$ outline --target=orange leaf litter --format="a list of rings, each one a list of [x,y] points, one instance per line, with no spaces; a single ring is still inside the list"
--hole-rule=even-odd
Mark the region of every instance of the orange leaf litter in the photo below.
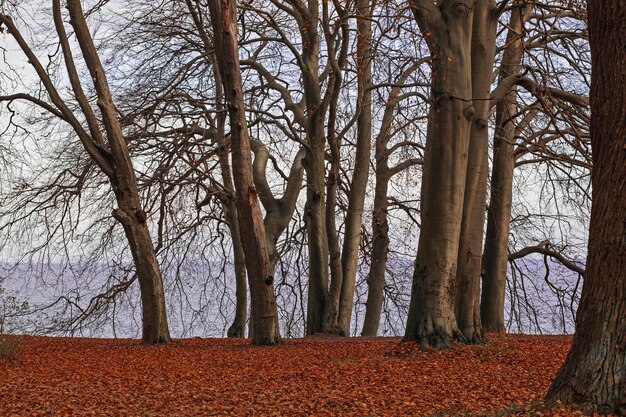
[[[288,340],[282,345],[271,347],[253,347],[244,339],[179,339],[169,345],[143,346],[132,340],[28,337],[20,337],[21,361],[15,364],[0,358],[0,416],[372,416],[422,416],[442,412],[449,414],[491,415],[504,408],[541,399],[565,357],[572,337],[566,336],[489,335],[488,344],[476,346],[456,346],[450,350],[423,353],[413,344],[399,344],[400,338],[317,338]]]

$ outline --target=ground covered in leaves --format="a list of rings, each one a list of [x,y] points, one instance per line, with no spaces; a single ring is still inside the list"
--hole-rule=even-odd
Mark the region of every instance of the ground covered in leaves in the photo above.
[[[540,399],[566,356],[571,340],[569,336],[491,335],[487,344],[478,346],[456,346],[450,350],[422,353],[415,345],[400,344],[397,338],[352,339],[318,338],[285,341],[283,345],[272,347],[253,347],[244,339],[179,339],[170,345],[143,346],[132,340],[18,337],[19,357],[16,362],[0,358],[0,416],[64,416],[68,415],[129,416],[405,416],[450,415],[497,415]]]

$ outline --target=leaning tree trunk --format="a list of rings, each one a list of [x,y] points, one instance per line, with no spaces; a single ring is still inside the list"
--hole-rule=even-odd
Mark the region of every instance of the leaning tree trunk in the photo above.
[[[233,169],[235,184],[239,222],[242,241],[246,254],[245,258],[251,295],[251,308],[254,320],[253,344],[269,345],[280,341],[277,316],[277,309],[273,285],[273,272],[269,261],[262,215],[252,177],[251,149],[246,122],[238,53],[237,30],[237,15],[235,2],[231,0],[210,0],[209,7],[214,33],[219,66],[230,117]]]
[[[622,0],[607,0],[588,2],[588,19],[592,64],[592,79],[590,95],[591,113],[591,133],[593,154],[592,185],[593,189],[586,273],[576,321],[576,330],[571,349],[566,360],[549,389],[547,400],[567,402],[590,403],[599,406],[599,411],[626,415],[626,171],[626,65],[626,49],[624,49],[626,9]]]
[[[452,340],[462,338],[456,323],[453,299],[453,288],[456,272],[467,165],[470,125],[473,115],[471,73],[471,48],[473,9],[474,1],[444,0],[437,5],[428,0],[415,1],[415,13],[419,26],[427,41],[432,56],[432,101],[429,118],[422,183],[421,204],[421,217],[422,221],[405,336],[405,340],[417,340],[421,346],[430,345],[441,347],[448,347]]]
[[[496,105],[496,126],[494,135],[493,166],[492,171],[490,203],[488,213],[487,230],[484,255],[484,273],[481,300],[481,321],[486,332],[505,332],[504,315],[505,290],[507,271],[509,231],[512,200],[513,174],[515,163],[513,148],[514,137],[516,130],[514,117],[517,111],[517,91],[513,87]],[[518,73],[524,52],[523,43],[523,26],[530,10],[529,6],[518,6],[512,10],[506,42],[507,46],[503,55],[500,73],[500,81],[510,75]]]
[[[113,210],[113,217],[121,223],[125,232],[136,268],[137,279],[139,283],[142,303],[142,341],[147,344],[166,343],[171,340],[168,327],[162,277],[154,248],[146,222],[147,217],[141,206],[136,178],[129,152],[123,135],[103,68],[84,17],[80,1],[76,0],[69,0],[67,6],[70,16],[70,23],[74,29],[76,37],[93,81],[108,140],[115,169],[110,179],[119,208]],[[62,27],[56,27],[61,37],[65,37]],[[79,86],[74,85],[74,90],[78,94]],[[54,6],[58,9],[58,3]]]
[[[112,98],[105,73],[92,38],[79,0],[67,0],[67,6],[72,26],[81,51],[83,60],[90,74],[102,119],[98,121],[90,101],[84,91],[66,31],[61,10],[61,0],[53,0],[52,5],[53,18],[71,89],[78,106],[69,107],[58,91],[43,65],[23,37],[11,17],[0,12],[0,24],[7,27],[7,31],[15,40],[33,68],[53,105],[39,99],[35,104],[65,121],[70,125],[91,159],[109,179],[119,207],[113,211],[113,215],[123,226],[136,268],[136,274],[140,287],[142,307],[142,341],[147,344],[164,343],[171,341],[168,327],[162,278],[155,251],[146,222],[146,214],[141,207],[136,178],[131,159]],[[73,112],[82,111],[83,121],[79,120]],[[83,122],[87,125],[88,131],[83,128]]]
[[[482,326],[480,320],[480,287],[481,269],[488,175],[488,135],[489,101],[491,82],[491,76],[496,50],[496,31],[498,18],[495,1],[480,0],[475,4],[472,40],[472,95],[474,106],[474,115],[471,127],[466,181],[455,290],[455,309],[457,322],[460,330],[468,342],[478,343],[483,341]]]
[[[344,335],[350,336],[350,325],[354,300],[359,250],[361,239],[361,229],[365,197],[368,184],[371,144],[372,112],[371,108],[372,60],[371,0],[357,0],[355,4],[357,19],[357,46],[358,110],[356,147],[354,173],[350,187],[350,194],[345,222],[345,232],[341,262],[342,268],[342,282],[339,309],[338,323]]]

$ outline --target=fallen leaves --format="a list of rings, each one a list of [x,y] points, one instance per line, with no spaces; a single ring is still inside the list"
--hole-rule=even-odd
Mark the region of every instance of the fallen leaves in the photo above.
[[[253,347],[244,339],[194,339],[178,340],[169,345],[143,346],[128,340],[20,337],[21,361],[15,364],[0,360],[0,415],[7,416],[213,416],[422,416],[441,412],[451,414],[493,415],[504,408],[517,406],[541,399],[568,351],[571,337],[562,336],[490,335],[488,344],[476,346],[456,346],[451,350],[422,352],[413,344],[400,344],[398,338],[287,340],[283,345],[272,347]]]

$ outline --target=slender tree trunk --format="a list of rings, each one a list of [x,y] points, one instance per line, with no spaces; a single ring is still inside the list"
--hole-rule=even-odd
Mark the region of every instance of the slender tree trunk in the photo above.
[[[322,331],[324,310],[327,296],[329,276],[328,267],[329,263],[328,258],[329,253],[325,219],[324,164],[324,151],[318,139],[318,144],[312,144],[304,161],[307,179],[307,199],[305,207],[305,219],[307,232],[309,263],[309,282],[307,306],[307,319],[306,334],[311,335]]]
[[[371,61],[372,55],[371,0],[357,0],[355,5],[357,18],[357,70],[359,111],[357,123],[357,136],[354,173],[350,187],[350,194],[345,223],[345,233],[341,263],[342,267],[342,281],[338,321],[344,335],[349,336],[356,281],[358,258],[361,236],[361,228],[365,197],[368,183],[371,145],[372,112],[371,107],[372,97],[371,93],[372,77]]]
[[[230,231],[233,251],[236,292],[235,316],[231,325],[227,331],[227,338],[241,338],[245,337],[247,314],[247,278],[245,262],[245,254],[241,237],[235,198],[235,190],[229,160],[230,148],[225,136],[225,118],[223,102],[224,96],[222,81],[218,66],[217,57],[212,52],[214,70],[213,71],[216,82],[217,103],[216,108],[218,112],[217,119],[217,133],[218,155],[223,185],[228,195],[222,202]],[[210,49],[207,53],[211,53]]]
[[[368,287],[368,295],[366,303],[366,310],[361,336],[376,336],[378,331],[384,298],[385,276],[389,246],[389,229],[387,212],[388,204],[387,196],[389,180],[386,151],[386,145],[380,151],[377,140],[376,157],[376,181],[372,222],[373,237],[372,246],[371,264],[367,279]]]
[[[245,257],[251,295],[251,304],[254,321],[253,344],[268,345],[278,343],[280,339],[278,327],[277,310],[273,286],[273,271],[269,261],[262,215],[252,177],[251,148],[246,123],[238,54],[237,31],[237,14],[235,2],[231,0],[210,0],[209,5],[216,44],[217,56],[230,118],[233,167],[239,222],[242,241],[246,253]]]
[[[508,244],[512,198],[513,173],[515,165],[513,146],[515,131],[515,115],[517,111],[517,91],[514,87],[496,105],[496,125],[494,137],[494,149],[490,204],[488,214],[484,261],[484,274],[481,299],[481,319],[484,329],[489,332],[504,332],[504,302],[507,271]],[[512,74],[518,73],[523,55],[523,26],[530,8],[525,5],[512,9],[504,55],[502,61],[500,73],[501,80]]]
[[[478,0],[475,7],[473,19],[472,50],[472,94],[474,106],[474,115],[471,127],[463,212],[456,279],[455,304],[457,323],[467,342],[477,343],[482,342],[483,337],[480,319],[480,287],[481,269],[488,175],[488,133],[489,101],[491,82],[491,76],[496,50],[496,36],[497,18],[495,1]]]
[[[346,335],[338,324],[340,297],[344,280],[341,258],[341,251],[336,223],[337,191],[339,179],[339,166],[341,161],[339,140],[334,133],[334,118],[329,127],[329,142],[331,158],[330,169],[327,177],[326,228],[328,243],[331,281],[325,306],[322,327],[322,332],[327,334]],[[331,108],[331,112],[337,110]]]
[[[303,162],[306,174],[306,183],[307,195],[305,207],[305,221],[307,232],[309,264],[309,283],[307,305],[306,335],[311,335],[322,331],[324,312],[328,292],[329,274],[329,260],[328,237],[326,229],[325,188],[325,139],[324,135],[325,117],[325,107],[322,102],[318,76],[319,64],[319,34],[318,30],[319,6],[317,1],[309,1],[307,10],[305,26],[300,28],[303,44],[302,59],[303,65],[302,69],[303,86],[306,111],[307,154]]]
[[[393,175],[399,171],[397,166],[391,169],[388,164],[390,152],[388,148],[388,144],[391,137],[391,130],[394,112],[399,96],[402,87],[409,77],[420,65],[419,60],[405,70],[396,81],[396,85],[392,88],[386,101],[386,106],[375,142],[375,172],[376,180],[372,221],[372,234],[373,238],[370,270],[367,277],[368,289],[368,297],[366,303],[366,312],[361,336],[373,336],[377,335],[384,298],[385,276],[390,239],[388,235],[389,231],[387,210],[388,206],[388,186]],[[405,164],[405,160],[399,164]]]
[[[235,291],[236,298],[235,315],[233,322],[227,331],[227,337],[240,338],[245,337],[245,331],[247,316],[247,289],[248,291],[244,248],[242,243],[239,224],[237,214],[237,209],[233,200],[226,207],[226,213],[230,230],[233,249],[235,281],[236,286]]]
[[[453,286],[456,274],[467,165],[470,126],[473,115],[471,73],[471,47],[474,1],[444,0],[437,5],[428,0],[416,1],[415,12],[418,24],[428,43],[432,59],[432,102],[430,110],[422,183],[421,204],[422,227],[420,233],[405,340],[417,340],[421,346],[430,345],[441,347],[448,347],[452,340],[463,338],[457,327],[454,309]]]
[[[571,349],[566,360],[549,389],[546,399],[553,401],[588,403],[598,406],[600,412],[626,415],[626,120],[626,50],[623,45],[626,34],[626,8],[622,0],[604,0],[588,2],[588,19],[592,64],[592,79],[590,96],[591,112],[591,131],[593,155],[592,182],[593,191],[586,271],[581,300],[576,319],[576,330]]]
[[[142,303],[142,341],[147,344],[166,343],[171,340],[168,327],[162,277],[149,231],[146,223],[147,217],[140,204],[137,182],[129,152],[123,135],[103,68],[84,17],[83,11],[79,0],[68,0],[67,6],[70,16],[70,23],[73,27],[83,56],[91,75],[98,98],[98,102],[107,136],[115,169],[110,178],[112,186],[119,208],[113,210],[113,217],[121,223],[125,232],[133,258],[139,283]],[[80,87],[74,86],[77,94]]]

